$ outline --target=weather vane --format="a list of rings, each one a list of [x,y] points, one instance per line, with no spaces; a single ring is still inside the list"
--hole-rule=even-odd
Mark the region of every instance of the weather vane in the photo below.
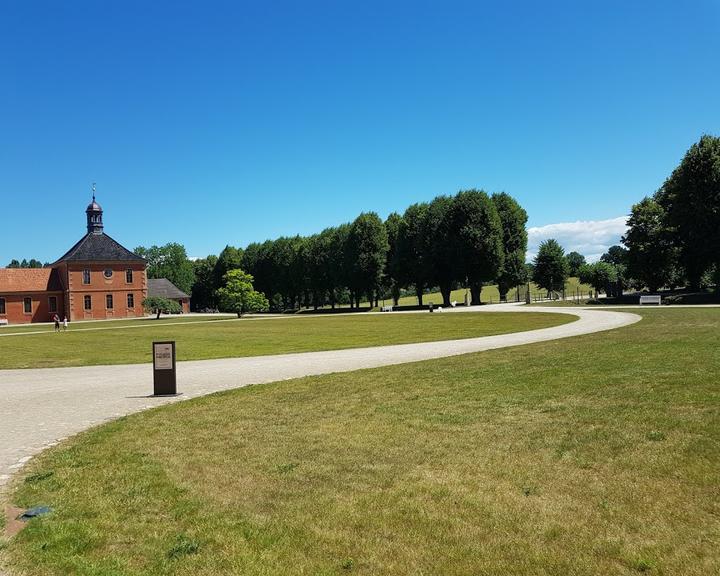
[[[92,196],[94,202],[95,200],[96,184],[94,181],[92,184]]]

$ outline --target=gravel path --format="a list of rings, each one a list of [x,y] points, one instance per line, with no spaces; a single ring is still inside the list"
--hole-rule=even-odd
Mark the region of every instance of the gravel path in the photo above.
[[[476,308],[458,308],[441,313],[543,312],[571,314],[580,317],[577,321],[560,326],[523,332],[469,339],[280,355],[183,362],[177,364],[178,390],[183,394],[170,398],[156,398],[147,395],[152,394],[152,364],[0,371],[0,487],[35,454],[67,437],[108,420],[164,404],[237,387],[300,377],[404,363],[569,337],[616,328],[636,322],[641,317],[630,313],[594,310],[504,305]]]

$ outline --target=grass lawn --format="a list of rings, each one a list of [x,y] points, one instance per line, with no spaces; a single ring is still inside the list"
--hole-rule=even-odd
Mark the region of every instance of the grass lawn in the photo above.
[[[95,320],[70,322],[68,331],[84,330],[98,330],[113,329],[123,327],[137,327],[149,325],[207,322],[232,319],[236,318],[236,314],[219,314],[210,316],[186,316],[163,316],[159,319],[151,317],[117,320]],[[14,324],[0,327],[0,336],[7,335],[40,332],[54,332],[54,323]]]
[[[330,317],[297,316],[262,319],[247,318],[222,321],[196,322],[174,322],[156,323],[151,320],[132,321],[132,328],[106,321],[99,330],[85,330],[75,327],[66,333],[55,334],[53,330],[40,334],[0,337],[0,369],[114,364],[151,362],[151,342],[163,340],[176,340],[178,360],[190,360],[300,352],[475,337],[548,327],[574,321],[574,316],[551,314],[483,313],[351,315]]]
[[[720,574],[720,310],[642,310],[642,322],[612,332],[432,361],[262,385],[219,394],[130,416],[87,432],[43,453],[16,482],[12,500],[22,506],[49,504],[55,512],[35,521],[5,546],[10,563],[29,574],[142,575],[410,574],[493,575]]]

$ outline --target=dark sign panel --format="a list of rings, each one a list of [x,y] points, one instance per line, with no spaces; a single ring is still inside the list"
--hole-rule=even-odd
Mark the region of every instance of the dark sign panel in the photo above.
[[[154,387],[154,395],[173,395],[177,394],[176,385],[176,367],[175,344],[174,340],[169,342],[153,342],[153,365]]]

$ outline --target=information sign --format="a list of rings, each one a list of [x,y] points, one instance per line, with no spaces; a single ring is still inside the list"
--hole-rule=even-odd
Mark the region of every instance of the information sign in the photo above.
[[[175,343],[173,340],[168,342],[153,342],[153,363],[154,395],[173,395],[177,394],[176,385],[176,366]]]

